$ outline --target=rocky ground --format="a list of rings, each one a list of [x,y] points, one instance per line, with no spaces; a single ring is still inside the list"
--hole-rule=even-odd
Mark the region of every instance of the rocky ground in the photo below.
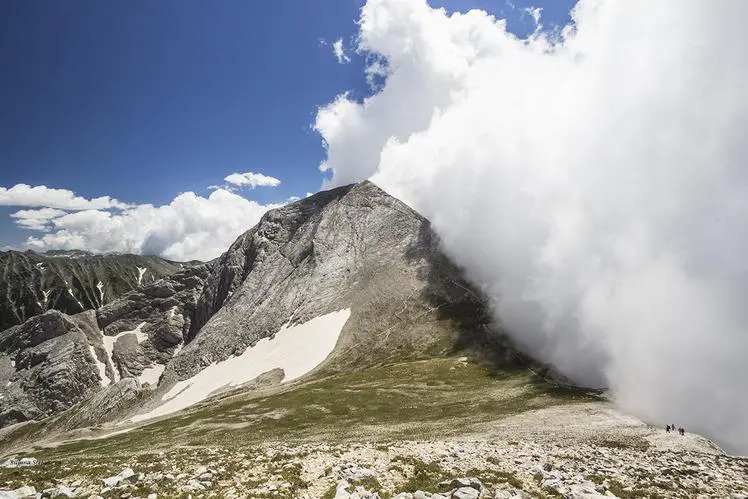
[[[8,492],[0,493],[0,497],[214,497],[381,498],[417,499],[426,497],[464,499],[476,498],[565,497],[581,498],[602,497],[730,497],[735,499],[748,497],[748,459],[728,456],[705,444],[699,439],[686,437],[680,444],[680,450],[664,450],[644,439],[628,443],[614,442],[568,446],[547,442],[511,441],[462,441],[458,440],[347,444],[343,445],[307,444],[293,447],[281,445],[248,448],[242,452],[230,452],[217,448],[184,448],[165,453],[143,454],[129,458],[115,458],[108,462],[70,462],[64,466],[42,462],[32,466],[10,467],[16,464],[8,461],[0,473],[0,483]]]
[[[155,497],[340,498],[394,498],[604,497],[748,498],[748,459],[726,455],[708,439],[689,433],[682,437],[618,412],[611,403],[598,396],[548,387],[521,373],[499,376],[460,357],[406,363],[310,381],[272,395],[244,393],[212,401],[190,411],[138,426],[110,425],[56,439],[40,440],[24,429],[0,439],[9,460],[0,469],[0,497]]]

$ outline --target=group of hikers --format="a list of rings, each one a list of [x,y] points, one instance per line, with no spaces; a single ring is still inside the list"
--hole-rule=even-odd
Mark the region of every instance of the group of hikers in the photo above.
[[[681,436],[685,434],[685,432],[684,428],[680,427],[676,429],[675,425],[666,425],[666,432],[669,433],[672,431],[674,432],[677,431]]]

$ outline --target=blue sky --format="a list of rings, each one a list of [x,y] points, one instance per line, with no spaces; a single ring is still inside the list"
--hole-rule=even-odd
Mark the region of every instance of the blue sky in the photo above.
[[[310,129],[317,109],[345,90],[360,98],[367,95],[363,57],[349,53],[362,1],[342,0],[319,2],[300,0],[278,2],[162,0],[157,3],[145,0],[102,2],[95,0],[12,0],[0,3],[0,153],[0,186],[9,188],[19,183],[69,189],[86,198],[108,195],[129,203],[168,204],[179,192],[192,191],[206,197],[208,185],[219,184],[230,172],[261,172],[283,181],[277,188],[258,188],[242,194],[264,204],[319,189],[324,175],[316,169],[324,155],[320,137]],[[455,11],[478,7],[507,18],[508,28],[522,37],[533,29],[532,19],[522,10],[529,6],[542,6],[545,25],[566,24],[573,1],[437,0],[430,3]],[[0,246],[21,246],[30,231],[16,227],[8,216],[19,207],[0,207]],[[338,65],[330,44],[341,37],[352,62]]]

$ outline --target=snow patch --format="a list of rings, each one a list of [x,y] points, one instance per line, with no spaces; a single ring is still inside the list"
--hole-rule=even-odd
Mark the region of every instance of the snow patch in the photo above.
[[[99,373],[100,377],[100,384],[104,387],[109,385],[113,381],[106,375],[106,365],[98,359],[94,347],[91,345],[89,345],[89,350],[93,358],[96,363]]]
[[[150,412],[132,417],[131,422],[139,421],[176,412],[203,400],[222,389],[238,386],[252,380],[261,374],[277,368],[282,368],[285,374],[283,382],[294,380],[309,372],[323,362],[333,350],[340,334],[350,315],[350,309],[343,309],[310,320],[302,324],[291,326],[284,325],[272,340],[265,338],[261,340],[253,347],[248,347],[243,354],[212,364],[191,378],[177,383],[171,390],[162,397],[164,403]]]
[[[144,275],[147,270],[147,268],[142,268],[138,266],[136,266],[136,268],[138,271],[138,280],[137,285],[140,286]]]
[[[119,381],[119,373],[112,360],[113,348],[118,338],[128,334],[135,334],[138,345],[147,339],[149,336],[141,331],[142,327],[147,323],[142,321],[134,330],[124,331],[112,336],[104,335],[102,333],[102,339],[108,362],[112,364],[115,379],[109,381],[113,383]]]
[[[75,300],[81,308],[83,310],[85,310],[85,307],[83,307],[82,303],[76,298],[73,292],[72,288],[68,288],[68,294],[75,299]]]
[[[156,364],[143,370],[140,376],[138,376],[138,380],[141,384],[148,383],[153,386],[157,385],[159,380],[165,369],[165,365]]]
[[[88,438],[82,438],[85,440],[92,440],[103,439],[130,432],[131,431],[135,429],[137,427],[129,427],[131,428],[127,428],[109,433],[94,437]]]
[[[44,297],[43,301],[44,305],[44,307],[45,309],[48,303],[48,298],[52,290],[42,290],[42,293]]]
[[[104,295],[103,284],[100,280],[96,286],[98,288],[100,295],[100,306],[103,306],[104,302]]]
[[[177,354],[183,349],[184,345],[183,343],[177,346],[172,355],[172,358],[176,357]]]

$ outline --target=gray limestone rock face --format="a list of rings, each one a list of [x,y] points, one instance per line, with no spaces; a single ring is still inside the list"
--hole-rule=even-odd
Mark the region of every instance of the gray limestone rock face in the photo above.
[[[13,327],[0,333],[0,363],[4,367],[0,375],[2,394],[0,401],[0,425],[6,425],[31,419],[41,419],[66,409],[100,389],[101,380],[85,334],[68,316],[56,311],[52,311],[34,317],[22,325]]]
[[[0,427],[32,419],[41,419],[69,409],[81,402],[91,410],[88,414],[74,409],[64,423],[65,427],[104,421],[124,413],[129,405],[135,403],[142,388],[137,378],[147,369],[165,365],[182,345],[208,270],[203,264],[181,270],[168,278],[149,283],[96,310],[90,310],[70,316],[53,310],[31,318],[21,325],[11,327],[0,333]]]
[[[200,295],[187,338],[189,344],[167,366],[168,380],[186,379],[213,362],[221,361],[274,334],[285,324],[298,324],[339,309],[351,309],[351,315],[327,366],[332,369],[358,367],[410,357],[472,348],[505,363],[522,361],[490,318],[484,298],[465,281],[460,270],[441,252],[439,242],[428,221],[403,203],[389,195],[369,181],[323,192],[287,206],[268,212],[255,227],[243,235],[215,262]]]
[[[112,362],[120,377],[139,376],[144,369],[155,364],[166,364],[177,350],[183,345],[193,319],[197,302],[210,269],[204,265],[198,265],[180,271],[169,277],[146,285],[101,308],[96,311],[97,325],[106,337],[116,337],[112,354]],[[135,330],[147,338],[144,342],[138,341],[136,334],[126,334],[119,336],[123,332]]]

